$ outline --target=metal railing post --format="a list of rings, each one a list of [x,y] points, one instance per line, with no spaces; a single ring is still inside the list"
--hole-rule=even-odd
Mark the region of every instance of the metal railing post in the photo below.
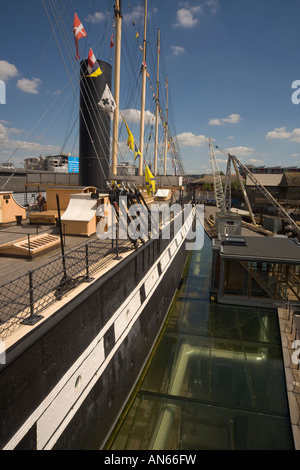
[[[32,257],[30,247],[30,234],[28,234],[28,260],[31,261],[32,259]]]
[[[24,319],[21,323],[22,324],[29,325],[33,325],[38,322],[44,317],[40,315],[36,315],[34,311],[34,296],[33,275],[33,271],[28,271],[29,285],[30,308],[30,313],[29,317]]]
[[[28,272],[29,280],[29,287],[30,305],[30,315],[31,317],[34,316],[34,298],[33,281],[33,272],[31,271]]]
[[[117,260],[121,260],[122,258],[119,254],[118,237],[119,239],[119,223],[117,223],[116,232],[116,255],[114,259]]]
[[[86,270],[86,277],[85,281],[88,282],[90,282],[94,279],[90,277],[89,272],[89,257],[88,248],[88,244],[86,244],[85,247],[85,254]]]

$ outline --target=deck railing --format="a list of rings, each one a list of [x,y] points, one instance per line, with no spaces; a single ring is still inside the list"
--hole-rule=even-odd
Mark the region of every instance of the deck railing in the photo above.
[[[133,243],[128,239],[98,239],[86,243],[42,266],[30,271],[15,279],[0,286],[0,341],[8,337],[24,324],[33,325],[41,319],[43,311],[57,301],[62,299],[63,295],[81,283],[89,282],[92,275],[103,269],[110,264],[112,260],[129,250],[133,250]],[[190,202],[190,195],[181,196],[176,200],[172,200],[171,204],[178,202],[182,205]]]
[[[97,240],[82,245],[64,255],[57,258],[50,262],[0,286],[0,339],[3,340],[9,336],[19,327],[23,324],[32,325],[41,319],[41,313],[52,304],[61,299],[64,294],[83,282],[89,282],[91,275],[104,268],[119,254],[133,248],[129,240],[101,240]]]

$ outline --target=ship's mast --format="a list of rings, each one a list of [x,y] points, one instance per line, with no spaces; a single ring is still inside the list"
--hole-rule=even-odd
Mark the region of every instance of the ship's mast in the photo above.
[[[164,163],[164,174],[166,177],[167,165],[167,160],[168,142],[168,92],[169,82],[168,77],[167,75],[166,84],[166,97],[167,103],[166,108],[166,112],[165,131],[165,144]]]
[[[115,32],[116,30],[115,39],[115,59],[114,82],[114,97],[116,105],[114,113],[113,128],[112,160],[112,175],[117,175],[117,167],[118,145],[118,138],[119,116],[120,87],[120,73],[121,51],[121,39],[122,23],[121,4],[121,0],[116,0],[115,9]]]
[[[158,175],[157,174],[157,161],[158,141],[158,127],[159,107],[159,69],[160,49],[160,28],[158,31],[158,36],[157,45],[158,49],[157,58],[157,77],[156,98],[156,118],[155,139],[154,160],[154,176]]]
[[[145,109],[146,87],[146,56],[147,38],[146,40],[147,34],[147,0],[145,0],[145,5],[144,26],[144,30],[143,53],[142,76],[142,86],[141,109],[140,133],[140,149],[141,155],[139,159],[139,176],[143,175],[143,171],[144,149],[144,133],[145,113]]]

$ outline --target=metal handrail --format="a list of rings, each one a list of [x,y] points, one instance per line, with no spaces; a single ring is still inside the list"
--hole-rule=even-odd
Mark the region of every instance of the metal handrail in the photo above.
[[[61,262],[62,258],[58,257],[42,266],[29,271],[25,274],[5,283],[0,286],[0,339],[3,340],[12,334],[25,321],[36,319],[48,307],[60,298],[55,292],[61,287],[61,293],[65,294],[78,284],[86,281],[89,277],[89,273],[92,268],[94,273],[98,271],[111,259],[115,256],[115,251],[111,246],[111,241],[91,241],[80,248],[64,254],[67,265],[67,269],[73,282],[71,283],[64,283],[63,278],[64,274],[64,270]],[[131,247],[131,243],[126,240],[120,240],[118,248],[119,252],[123,252]],[[94,260],[95,254],[100,255],[98,259]],[[54,266],[60,263],[60,267]]]
[[[23,324],[32,324],[42,318],[41,313],[52,304],[61,299],[63,295],[80,283],[90,281],[90,274],[100,271],[111,260],[133,247],[130,239],[120,240],[114,244],[112,240],[101,240],[97,239],[82,245],[64,255],[64,261],[60,255],[50,262],[27,272],[26,274],[0,285],[0,340],[7,338]],[[187,196],[186,202],[181,196],[180,203],[189,202],[191,197]]]

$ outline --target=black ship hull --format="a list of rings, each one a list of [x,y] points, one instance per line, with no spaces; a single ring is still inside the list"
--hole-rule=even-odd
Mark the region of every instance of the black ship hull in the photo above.
[[[161,236],[157,239],[151,239],[86,287],[74,292],[72,297],[55,306],[53,313],[24,338],[7,350],[6,363],[0,370],[1,421],[0,446],[2,450],[24,449],[41,450],[48,449],[59,450],[98,449],[103,447],[134,388],[162,327],[180,281],[188,252],[185,243],[187,233],[191,230],[194,216],[192,212],[178,233],[174,233],[174,223],[171,223],[171,239],[165,239]]]

